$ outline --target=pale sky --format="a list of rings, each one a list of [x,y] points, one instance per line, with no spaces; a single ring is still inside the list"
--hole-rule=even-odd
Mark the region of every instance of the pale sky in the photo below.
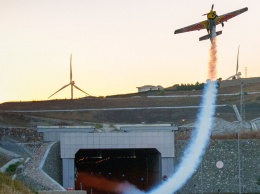
[[[216,4],[214,9],[220,15],[243,8],[248,7],[249,11],[242,14],[226,22],[223,29],[219,24],[216,30],[222,30],[222,35],[218,36],[218,77],[225,79],[235,73],[237,49],[240,44],[239,70],[245,77],[245,67],[247,67],[247,77],[260,77],[260,27],[259,14],[260,0],[246,0],[229,1],[223,0],[213,1],[197,0],[193,1],[173,0],[46,0],[42,1],[32,0],[0,0],[0,41],[0,64],[1,68],[0,75],[1,87],[0,102],[16,101],[46,100],[50,95],[65,85],[69,83],[69,64],[70,56],[72,52],[73,79],[79,88],[94,96],[101,96],[137,92],[137,87],[145,85],[161,85],[166,88],[175,84],[205,82],[207,78],[208,52],[210,47],[210,41],[199,41],[199,37],[206,35],[206,30],[197,31],[174,35],[175,30],[207,19],[201,15],[210,11],[212,3]],[[70,88],[68,87],[50,99],[59,99],[70,98]],[[84,93],[74,90],[74,98],[85,97]]]

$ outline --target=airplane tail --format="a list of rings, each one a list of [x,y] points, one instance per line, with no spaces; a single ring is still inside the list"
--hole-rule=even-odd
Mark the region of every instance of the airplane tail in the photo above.
[[[203,36],[199,38],[199,42],[200,41],[206,40],[210,38],[210,37],[209,33],[208,35]],[[218,31],[217,33],[216,31],[216,36],[220,35],[221,33],[222,35],[222,31]]]
[[[222,31],[217,31],[216,33],[216,37],[217,36],[222,34]]]
[[[201,41],[206,40],[210,38],[210,35],[206,35],[201,37],[200,36],[199,41]]]

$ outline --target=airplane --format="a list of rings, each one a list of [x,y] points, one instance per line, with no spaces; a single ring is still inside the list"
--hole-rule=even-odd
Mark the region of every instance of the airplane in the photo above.
[[[221,32],[223,31],[217,31],[216,33],[216,25],[221,24],[223,28],[224,26],[224,22],[226,22],[230,19],[234,17],[247,11],[248,11],[248,8],[246,7],[229,13],[218,16],[216,12],[217,11],[212,10],[214,9],[214,5],[213,3],[211,9],[209,13],[202,15],[207,15],[207,20],[201,22],[182,28],[175,30],[174,34],[176,34],[193,31],[197,30],[206,29],[208,33],[208,34],[199,38],[199,41],[210,39],[212,43],[215,37],[223,33]]]

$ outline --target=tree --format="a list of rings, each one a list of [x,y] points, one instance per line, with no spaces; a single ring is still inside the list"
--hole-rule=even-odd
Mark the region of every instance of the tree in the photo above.
[[[177,87],[173,90],[180,91],[188,91],[197,90],[201,90],[203,89],[205,84],[203,83],[196,82],[195,84],[184,84],[178,85],[180,84],[173,85]]]
[[[160,95],[165,95],[165,90],[162,89],[160,92]]]

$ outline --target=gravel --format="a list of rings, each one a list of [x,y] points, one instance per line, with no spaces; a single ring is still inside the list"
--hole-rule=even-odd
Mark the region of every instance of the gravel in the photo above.
[[[30,160],[27,164],[25,164],[24,168],[20,174],[18,175],[18,179],[22,180],[27,185],[28,185],[36,190],[62,190],[57,185],[53,183],[39,167],[41,163],[43,157],[50,143],[42,143],[42,144],[39,148],[36,153]]]

